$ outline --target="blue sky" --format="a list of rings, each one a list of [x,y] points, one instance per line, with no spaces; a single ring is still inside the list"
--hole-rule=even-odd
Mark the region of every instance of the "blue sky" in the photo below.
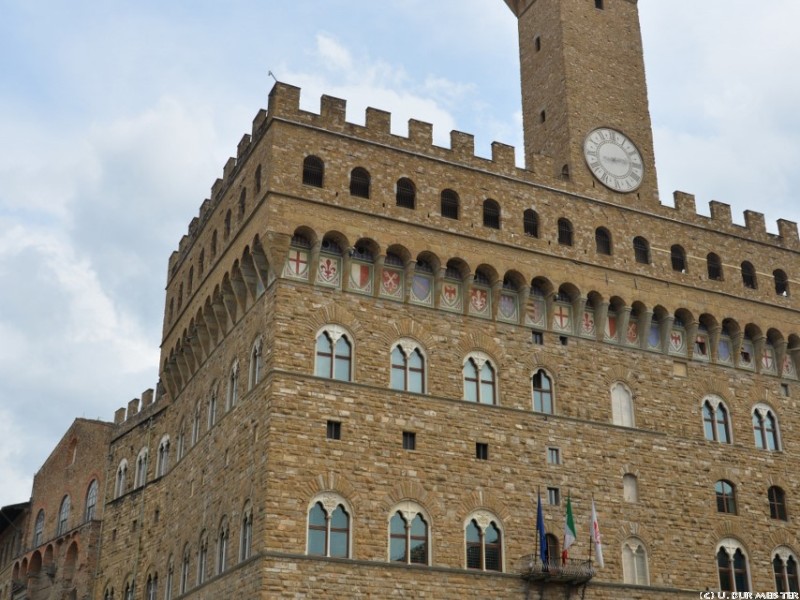
[[[167,260],[258,110],[265,106],[273,72],[280,80],[303,87],[303,108],[317,110],[322,92],[347,99],[349,120],[363,122],[366,105],[393,112],[393,129],[402,135],[409,117],[433,122],[436,142],[447,145],[451,128],[475,134],[477,152],[488,157],[493,139],[522,148],[516,21],[502,0],[270,0],[105,2],[33,0],[0,0],[0,463],[0,506],[28,499],[31,478],[75,416],[111,420],[114,410],[156,383]],[[746,208],[765,212],[771,232],[778,218],[800,221],[800,111],[799,41],[794,28],[800,20],[800,4],[793,0],[684,0],[639,0],[662,202],[670,204],[673,189],[695,193],[702,213],[711,199],[731,203],[736,223]]]

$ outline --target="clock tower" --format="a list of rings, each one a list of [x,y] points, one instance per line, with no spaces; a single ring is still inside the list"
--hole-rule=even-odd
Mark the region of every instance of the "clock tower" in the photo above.
[[[655,165],[638,13],[637,0],[504,0],[518,18],[526,168],[534,170],[538,154],[553,158],[555,175],[567,178],[578,186],[611,192],[615,201],[640,205],[658,201]]]

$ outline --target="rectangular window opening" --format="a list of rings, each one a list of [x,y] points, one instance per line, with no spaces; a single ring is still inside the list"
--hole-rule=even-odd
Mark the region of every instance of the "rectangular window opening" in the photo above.
[[[560,492],[559,488],[549,487],[547,489],[548,504],[555,506],[560,505]]]
[[[403,431],[403,450],[416,450],[416,432]]]
[[[544,336],[543,332],[534,330],[533,332],[532,330],[532,342],[537,345],[544,345]]]
[[[479,442],[476,445],[476,458],[480,460],[488,460],[488,444]]]
[[[561,457],[559,448],[547,447],[547,460],[548,464],[558,465],[561,464]]]
[[[341,440],[341,423],[337,421],[327,420],[327,439],[334,440]]]
[[[789,385],[782,382],[781,387],[781,392],[782,396],[786,397],[790,397]]]

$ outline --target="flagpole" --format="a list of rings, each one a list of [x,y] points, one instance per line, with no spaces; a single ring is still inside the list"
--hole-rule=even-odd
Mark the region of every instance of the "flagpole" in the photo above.
[[[537,486],[537,525],[536,529],[537,533],[536,544],[536,552],[537,558],[544,558],[539,556],[540,552],[541,542],[541,533],[539,529],[538,514],[539,509],[539,505],[541,502],[540,486]]]
[[[590,524],[590,530],[589,553],[589,562],[591,566],[592,556],[592,548],[594,540],[593,537],[594,537],[592,532],[593,532],[594,523],[592,521]],[[594,499],[593,492],[591,496],[592,500],[592,506],[594,506]]]

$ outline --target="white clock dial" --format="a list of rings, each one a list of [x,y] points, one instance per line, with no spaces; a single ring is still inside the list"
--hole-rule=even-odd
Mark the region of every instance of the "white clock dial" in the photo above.
[[[604,185],[614,191],[625,193],[635,191],[641,184],[644,174],[644,167],[641,154],[631,140],[624,134],[613,129],[602,127],[594,130],[585,138],[583,150],[586,162],[593,175]]]

